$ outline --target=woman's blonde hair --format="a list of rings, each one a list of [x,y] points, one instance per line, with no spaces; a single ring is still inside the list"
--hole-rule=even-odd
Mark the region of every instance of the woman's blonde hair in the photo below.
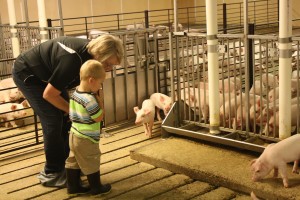
[[[95,60],[88,60],[81,66],[80,71],[80,80],[86,80],[91,77],[97,79],[105,79],[106,73],[104,67],[99,61]]]
[[[94,59],[95,59],[102,63],[112,56],[116,56],[117,60],[121,63],[124,54],[123,49],[122,41],[117,37],[109,34],[105,34],[105,35],[100,36],[95,39],[91,40],[87,45],[88,53],[92,55]]]

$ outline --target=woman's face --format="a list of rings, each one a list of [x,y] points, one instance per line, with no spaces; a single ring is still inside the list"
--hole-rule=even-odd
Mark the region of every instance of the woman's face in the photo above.
[[[104,65],[105,71],[110,71],[112,70],[114,65],[118,65],[120,64],[116,56],[112,56],[110,57],[106,60],[103,62],[101,63]]]

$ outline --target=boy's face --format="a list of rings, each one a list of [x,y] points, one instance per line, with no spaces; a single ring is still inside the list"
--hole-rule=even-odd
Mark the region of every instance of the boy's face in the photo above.
[[[104,79],[98,78],[99,79],[94,78],[90,78],[90,86],[93,93],[95,93],[100,89],[101,89],[102,86],[101,85],[104,81]]]

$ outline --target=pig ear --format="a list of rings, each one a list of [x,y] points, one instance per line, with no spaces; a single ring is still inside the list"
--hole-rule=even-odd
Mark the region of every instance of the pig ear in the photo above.
[[[22,104],[24,108],[26,108],[30,106],[27,100],[25,100],[20,103]]]
[[[136,114],[139,110],[139,109],[137,106],[133,108],[133,109]]]
[[[194,95],[190,94],[190,100],[195,103],[197,103],[197,101]]]
[[[255,163],[257,159],[253,159],[250,163],[250,167],[251,166]]]
[[[259,108],[264,105],[263,100],[261,101],[259,98],[256,102],[256,104],[258,107]],[[262,101],[262,105],[261,103]]]
[[[165,99],[164,98],[161,94],[160,96],[160,102],[164,102]]]
[[[268,109],[269,115],[274,115],[274,113],[273,109],[269,109],[269,111]]]
[[[12,104],[11,106],[11,110],[16,110],[17,106],[18,105]]]

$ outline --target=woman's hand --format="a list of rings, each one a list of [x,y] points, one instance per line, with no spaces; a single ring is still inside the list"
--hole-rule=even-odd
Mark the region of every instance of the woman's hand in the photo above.
[[[65,113],[69,113],[69,102],[68,102],[60,95],[61,93],[62,92],[58,90],[53,86],[49,83],[48,84],[45,89],[43,93],[43,98],[47,101],[53,105],[57,108],[65,112]]]

